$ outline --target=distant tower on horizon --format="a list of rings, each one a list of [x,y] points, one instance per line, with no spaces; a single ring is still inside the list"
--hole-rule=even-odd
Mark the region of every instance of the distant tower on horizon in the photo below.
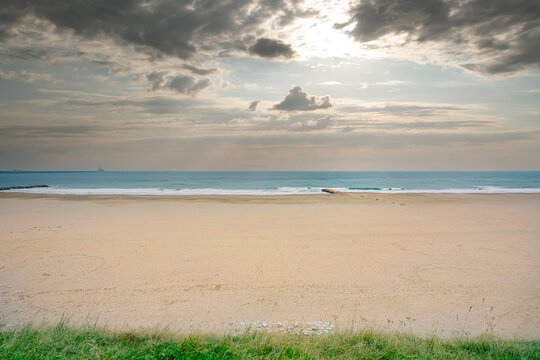
[[[98,169],[97,168],[97,172],[105,172],[105,169],[100,165]]]

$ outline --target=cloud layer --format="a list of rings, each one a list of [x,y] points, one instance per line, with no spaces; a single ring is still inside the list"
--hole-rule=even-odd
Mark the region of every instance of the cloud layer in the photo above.
[[[41,80],[52,80],[51,74],[45,74],[35,73],[29,72],[24,70],[19,72],[4,72],[0,69],[0,79],[12,79],[21,81],[26,82],[33,82]]]
[[[355,25],[350,33],[357,41],[366,42],[382,39],[388,35],[405,35],[404,47],[411,44],[436,44],[440,46],[438,50],[441,56],[457,61],[461,66],[470,70],[488,74],[506,74],[533,67],[540,67],[540,2],[527,0],[492,1],[486,0],[471,0],[467,1],[455,0],[398,0],[394,1],[382,0],[363,0],[352,5],[350,22],[336,26],[343,27],[349,24]]]
[[[58,30],[67,29],[84,38],[90,39],[111,38],[119,44],[128,44],[155,56],[170,55],[183,59],[189,59],[199,53],[244,52],[257,36],[264,32],[266,23],[274,22],[283,25],[293,22],[297,16],[309,16],[315,13],[306,12],[301,6],[301,1],[235,0],[162,0],[156,1],[134,0],[111,1],[105,0],[75,0],[66,2],[61,0],[42,1],[36,0],[7,0],[2,2],[0,20],[4,26],[0,30],[0,40],[8,38],[12,26],[33,16],[50,21]],[[257,55],[268,57],[281,56],[290,57],[293,51],[283,43],[261,37],[250,51]]]

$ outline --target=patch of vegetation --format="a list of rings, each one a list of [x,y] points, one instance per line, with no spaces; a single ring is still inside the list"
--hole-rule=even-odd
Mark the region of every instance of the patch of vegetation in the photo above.
[[[0,359],[193,359],[540,359],[540,341],[535,341],[502,339],[491,336],[468,338],[443,339],[436,337],[424,338],[398,333],[393,334],[368,331],[353,333],[349,332],[321,337],[265,334],[260,332],[238,336],[215,336],[193,335],[182,337],[170,333],[156,332],[117,332],[91,327],[74,328],[61,324],[55,327],[26,327],[16,330],[0,329]]]

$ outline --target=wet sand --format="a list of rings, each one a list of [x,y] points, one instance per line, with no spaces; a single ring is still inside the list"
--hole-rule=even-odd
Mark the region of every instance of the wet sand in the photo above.
[[[217,196],[164,197],[148,196],[56,196],[0,193],[0,323],[11,327],[26,323],[57,322],[64,316],[74,324],[93,322],[113,328],[159,327],[186,332],[230,332],[251,327],[278,330],[277,323],[311,327],[312,322],[327,322],[337,329],[370,328],[447,336],[488,332],[506,336],[540,338],[540,194],[461,195],[453,194],[365,195]]]

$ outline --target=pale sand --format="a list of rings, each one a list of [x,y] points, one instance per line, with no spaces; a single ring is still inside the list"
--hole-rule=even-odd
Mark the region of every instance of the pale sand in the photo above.
[[[64,314],[75,324],[95,321],[113,328],[162,327],[183,331],[221,332],[240,328],[240,322],[269,321],[326,321],[334,323],[338,329],[366,327],[445,335],[488,332],[509,336],[540,338],[540,194],[520,195],[334,195],[263,197],[175,197],[43,196],[2,193],[0,199],[0,324],[15,325],[30,322],[58,322]]]

